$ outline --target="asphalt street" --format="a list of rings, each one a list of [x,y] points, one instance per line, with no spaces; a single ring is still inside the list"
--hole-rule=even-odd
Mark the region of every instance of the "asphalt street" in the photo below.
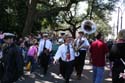
[[[25,73],[25,75],[23,79],[17,81],[16,83],[64,83],[64,81],[63,77],[59,75],[59,64],[53,65],[55,64],[50,64],[49,67],[48,73],[44,76],[42,73],[42,68],[37,69],[37,70],[34,74],[30,74],[27,70]],[[72,74],[70,81],[70,83],[92,83],[92,73],[93,75],[92,71],[92,67],[88,60],[86,60],[85,63],[84,69],[83,71],[81,80],[77,80],[76,77],[75,69],[74,72]],[[109,75],[109,69],[108,65],[106,65],[105,70],[105,74],[103,83],[112,83],[111,80],[110,76]]]

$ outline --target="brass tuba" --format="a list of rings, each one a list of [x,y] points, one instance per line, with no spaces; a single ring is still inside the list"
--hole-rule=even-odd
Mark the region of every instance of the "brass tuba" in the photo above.
[[[90,20],[86,20],[82,22],[81,27],[81,28],[84,32],[85,33],[87,34],[91,34],[95,32],[96,30],[96,24],[92,21]]]

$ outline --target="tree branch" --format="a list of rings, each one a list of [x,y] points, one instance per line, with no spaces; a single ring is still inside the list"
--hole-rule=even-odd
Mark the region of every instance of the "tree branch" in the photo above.
[[[71,11],[67,12],[68,13],[64,12],[64,14],[65,16],[63,17],[66,22],[67,23],[71,25],[75,25],[72,23],[73,17]],[[69,17],[69,20],[66,19],[66,15],[67,16]],[[69,16],[69,14],[70,14],[70,15]]]
[[[78,27],[75,28],[78,29],[82,26],[80,24]]]
[[[65,28],[67,29],[57,29],[54,31],[66,31],[71,29],[69,28]]]
[[[40,3],[46,6],[50,7],[54,7],[54,5],[49,4],[49,1],[43,0],[39,0],[38,3]]]
[[[72,0],[66,5],[68,6],[62,7],[54,7],[48,10],[42,11],[38,11],[37,14],[37,18],[41,18],[50,16],[55,15],[56,15],[61,11],[69,11],[72,5],[73,4],[78,2],[78,0]]]

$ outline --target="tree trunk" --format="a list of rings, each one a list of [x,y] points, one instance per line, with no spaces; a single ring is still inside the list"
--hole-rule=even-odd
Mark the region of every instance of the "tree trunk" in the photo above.
[[[34,22],[34,20],[36,16],[35,17],[36,13],[35,15],[36,11],[37,0],[29,0],[28,8],[28,12],[25,24],[24,29],[22,35],[25,36],[31,33],[33,24]]]
[[[92,18],[94,7],[95,0],[92,0],[92,3],[90,4],[91,6],[90,16],[90,20],[92,20]]]
[[[76,31],[72,32],[72,36],[75,40],[76,36]]]
[[[76,36],[76,32],[77,28],[75,26],[74,28],[69,30],[72,35],[72,36],[75,40]]]

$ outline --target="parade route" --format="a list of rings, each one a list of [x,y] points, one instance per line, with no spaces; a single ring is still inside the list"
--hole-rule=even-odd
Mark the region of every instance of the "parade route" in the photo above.
[[[37,72],[36,72],[32,75],[31,73],[31,75],[27,72],[25,72],[25,75],[23,80],[19,80],[19,81],[15,83],[64,83],[64,78],[63,80],[62,76],[59,76],[59,65],[57,64],[58,65],[51,64],[50,66],[49,64],[49,69],[47,75],[44,76],[42,73],[42,69],[38,69]],[[73,73],[70,80],[70,83],[92,83],[92,67],[89,63],[88,60],[86,60],[85,64],[86,62],[84,69],[81,80],[77,80],[75,74],[75,70]],[[109,76],[109,69],[106,65],[105,69],[105,73],[104,82],[102,83],[112,83],[111,80],[111,78]]]

